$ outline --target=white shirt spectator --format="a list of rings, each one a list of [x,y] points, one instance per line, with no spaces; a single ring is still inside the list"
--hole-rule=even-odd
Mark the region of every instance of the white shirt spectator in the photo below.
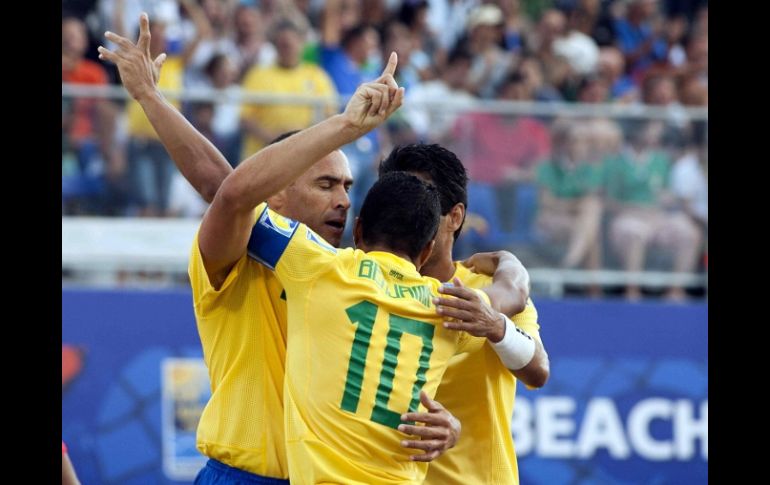
[[[168,210],[170,214],[177,217],[194,218],[201,218],[209,206],[179,172],[175,172],[172,178],[169,197],[169,205]]]
[[[672,169],[670,182],[671,186],[671,190],[676,197],[688,201],[694,215],[702,222],[707,224],[708,218],[708,183],[703,170],[700,165],[697,155],[692,152],[687,152],[677,160]]]

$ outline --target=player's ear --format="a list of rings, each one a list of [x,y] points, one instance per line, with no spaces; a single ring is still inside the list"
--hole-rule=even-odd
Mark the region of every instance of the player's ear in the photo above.
[[[458,229],[460,228],[464,220],[466,211],[463,203],[457,203],[452,207],[447,215],[448,222],[447,227],[448,232],[454,233]]]
[[[435,239],[432,239],[422,250],[418,256],[417,261],[415,261],[415,265],[418,272],[421,268],[427,261],[431,254],[434,248],[435,244]]]
[[[360,221],[360,217],[356,217],[354,223],[353,235],[354,239],[354,248],[360,248],[362,241],[362,227]]]

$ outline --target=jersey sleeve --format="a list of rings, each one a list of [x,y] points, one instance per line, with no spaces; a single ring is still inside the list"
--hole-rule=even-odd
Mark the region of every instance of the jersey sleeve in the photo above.
[[[195,307],[201,316],[210,316],[225,307],[222,303],[223,299],[230,293],[230,289],[235,285],[238,278],[247,263],[247,256],[245,255],[238,260],[228,274],[224,282],[219,289],[215,289],[211,284],[205,268],[199,246],[198,233],[196,233],[191,250],[188,268],[188,273],[190,280],[193,297],[193,302]]]
[[[337,250],[304,224],[274,212],[264,203],[257,207],[257,221],[253,227],[248,246],[248,256],[273,270],[284,285],[292,281],[308,281],[327,269],[336,256]]]

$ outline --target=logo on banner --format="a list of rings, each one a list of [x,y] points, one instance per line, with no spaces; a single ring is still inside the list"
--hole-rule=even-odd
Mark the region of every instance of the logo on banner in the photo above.
[[[162,364],[162,422],[163,468],[165,475],[172,480],[193,480],[200,469],[205,466],[207,458],[196,449],[196,430],[203,410],[210,397],[210,389],[207,370],[202,359],[166,358]]]

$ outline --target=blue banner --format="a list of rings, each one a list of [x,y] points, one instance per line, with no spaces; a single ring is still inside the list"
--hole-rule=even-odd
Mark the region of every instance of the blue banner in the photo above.
[[[512,424],[522,484],[707,484],[708,453],[707,304],[676,305],[603,301],[537,300],[542,336],[551,359],[551,379],[543,390],[529,391],[520,384]],[[130,485],[191,483],[197,468],[206,461],[194,450],[194,428],[209,391],[193,314],[190,291],[102,291],[62,289],[62,435],[83,484],[123,484]]]

